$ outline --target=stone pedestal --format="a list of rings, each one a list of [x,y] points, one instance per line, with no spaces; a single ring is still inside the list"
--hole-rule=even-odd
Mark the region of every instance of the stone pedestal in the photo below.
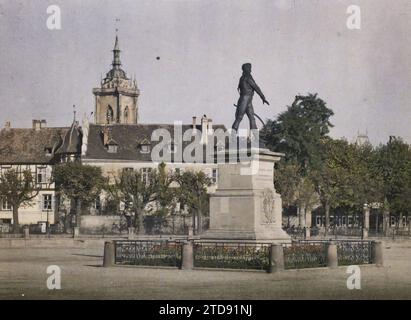
[[[226,163],[219,163],[218,168],[219,175],[218,180],[218,187],[215,193],[210,195],[210,228],[200,238],[205,239],[238,240],[247,240],[263,242],[279,243],[290,242],[290,237],[282,228],[282,207],[281,196],[274,190],[274,163],[281,159],[282,154],[272,152],[267,149],[256,148],[251,150],[252,154],[247,156],[243,154],[240,159],[236,151],[226,151]]]

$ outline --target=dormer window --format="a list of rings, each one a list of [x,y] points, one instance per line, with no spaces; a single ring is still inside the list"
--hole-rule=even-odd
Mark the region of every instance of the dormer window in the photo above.
[[[46,156],[51,156],[52,154],[52,148],[47,147],[46,146],[45,151]]]
[[[118,149],[118,145],[110,144],[112,145],[108,145],[107,147],[107,151],[110,153],[117,153]]]
[[[141,153],[149,153],[150,151],[150,145],[146,144],[142,145],[141,146]]]
[[[138,142],[138,147],[141,153],[149,153],[151,150],[151,144],[149,140],[145,138]]]

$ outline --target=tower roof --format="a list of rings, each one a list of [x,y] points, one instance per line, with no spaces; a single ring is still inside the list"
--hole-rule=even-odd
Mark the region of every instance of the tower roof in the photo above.
[[[126,92],[132,95],[138,95],[139,93],[136,81],[131,79],[127,77],[126,72],[121,68],[120,51],[121,53],[118,36],[116,34],[115,40],[114,47],[112,51],[113,55],[112,66],[110,71],[106,73],[106,76],[102,79],[100,85],[102,86],[99,88],[94,88],[93,91],[94,95],[98,92],[104,92],[106,95],[109,91],[114,94],[117,90],[118,91]]]
[[[78,128],[78,124],[74,119],[73,122],[70,128],[66,133],[64,136],[62,144],[55,153],[60,154],[73,154],[80,153],[81,147],[82,138],[82,134],[79,127]]]
[[[112,69],[107,73],[106,78],[107,79],[119,78],[128,80],[125,71],[121,69],[121,65],[120,54],[121,50],[119,48],[119,44],[118,37],[116,34],[114,49],[112,50],[113,52],[113,56]]]

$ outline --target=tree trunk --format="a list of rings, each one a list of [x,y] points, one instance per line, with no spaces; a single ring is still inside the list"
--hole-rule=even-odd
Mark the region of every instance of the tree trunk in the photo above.
[[[201,234],[203,230],[202,221],[202,217],[201,210],[198,210],[197,214],[198,216],[197,220],[198,226],[198,232],[196,233]]]
[[[76,220],[75,227],[80,227],[81,222],[80,221],[81,212],[82,206],[81,201],[80,199],[76,199],[75,202],[75,206],[76,206],[75,210],[76,216]]]
[[[305,225],[307,228],[311,228],[312,224],[312,209],[310,206],[306,208],[305,219]]]
[[[134,226],[137,230],[137,234],[142,235],[144,235],[144,221],[143,210],[139,210],[134,213]]]
[[[389,227],[389,222],[390,214],[388,210],[386,209],[384,209],[383,212],[383,233],[386,237],[387,236]]]
[[[199,198],[199,207],[197,211],[198,219],[197,218],[198,228],[198,234],[201,234],[202,232],[202,211],[201,213],[202,203],[200,195]]]
[[[330,224],[330,207],[329,203],[326,203],[325,206],[325,235],[327,235]]]
[[[305,219],[306,209],[304,205],[298,207],[298,216],[299,226],[300,228],[304,228],[306,225]]]
[[[192,227],[193,233],[196,233],[196,213],[194,212],[192,212]]]
[[[398,223],[398,229],[401,230],[403,229],[402,221],[403,219],[403,214],[404,213],[400,212]]]
[[[13,216],[13,233],[19,233],[19,225],[18,208],[19,210],[18,206],[14,205],[12,206]]]

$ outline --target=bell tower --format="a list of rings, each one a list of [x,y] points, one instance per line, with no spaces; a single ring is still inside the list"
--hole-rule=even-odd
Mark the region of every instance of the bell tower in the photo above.
[[[138,118],[138,97],[140,93],[135,79],[133,80],[128,78],[124,70],[121,69],[120,53],[118,37],[116,36],[113,52],[113,57],[112,68],[101,81],[100,87],[92,89],[95,96],[95,124],[137,124]]]

